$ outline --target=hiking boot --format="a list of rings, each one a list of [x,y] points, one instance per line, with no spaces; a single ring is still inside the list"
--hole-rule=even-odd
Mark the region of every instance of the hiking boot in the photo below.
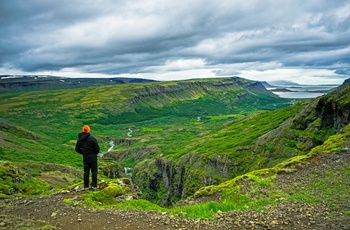
[[[95,188],[93,185],[92,190],[97,190],[98,189],[97,185]]]

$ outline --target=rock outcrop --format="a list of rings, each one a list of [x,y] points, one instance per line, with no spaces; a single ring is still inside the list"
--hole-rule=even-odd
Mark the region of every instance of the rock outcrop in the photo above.
[[[235,171],[239,166],[225,156],[218,155],[207,158],[195,153],[190,153],[185,155],[176,161],[170,159],[158,158],[154,160],[148,160],[138,165],[134,168],[132,179],[138,185],[141,190],[146,190],[145,198],[154,201],[163,206],[168,206],[172,205],[178,201],[192,195],[196,191],[200,188],[200,187],[219,183],[228,178],[229,173]]]
[[[335,89],[333,93],[325,96],[320,99],[317,105],[316,110],[317,115],[321,118],[322,122],[322,127],[329,129],[334,129],[339,132],[344,126],[350,123],[350,98],[349,94],[350,88],[350,81],[341,87]]]

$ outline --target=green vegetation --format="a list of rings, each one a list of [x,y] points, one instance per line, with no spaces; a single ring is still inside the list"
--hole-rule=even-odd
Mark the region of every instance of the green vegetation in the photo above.
[[[294,172],[303,165],[307,165],[312,163],[316,159],[323,154],[328,154],[345,148],[350,137],[350,124],[343,128],[341,133],[330,137],[323,145],[313,148],[308,155],[297,156],[280,163],[273,167],[260,170],[253,171],[230,180],[216,186],[211,186],[203,187],[194,194],[194,197],[211,196],[217,193],[222,193],[222,199],[221,203],[216,203],[217,210],[226,210],[227,204],[236,205],[232,210],[238,210],[246,208],[259,210],[264,208],[268,204],[275,204],[289,200],[298,200],[309,203],[326,203],[331,208],[339,208],[338,205],[343,200],[350,198],[348,191],[349,187],[348,177],[350,173],[350,167],[346,165],[339,168],[332,168],[328,166],[321,174],[315,171],[308,177],[291,185],[277,186],[274,182],[279,173],[289,173]],[[201,209],[201,206],[194,205],[192,209]]]
[[[15,162],[36,161],[46,163],[52,163],[81,167],[81,156],[74,152],[74,146],[77,135],[83,124],[89,124],[92,129],[92,134],[105,141],[101,143],[102,151],[109,148],[109,140],[127,138],[128,128],[134,129],[132,135],[140,140],[131,148],[139,148],[145,146],[153,146],[159,154],[171,155],[191,144],[193,138],[218,129],[229,120],[241,118],[250,113],[263,109],[273,109],[287,105],[288,101],[265,93],[248,93],[245,88],[252,82],[237,78],[231,79],[218,79],[190,80],[179,83],[175,82],[111,85],[77,89],[15,93],[4,93],[0,95],[1,106],[0,111],[0,135],[4,138],[0,139],[0,144],[1,159]],[[127,150],[131,147],[117,145],[114,150]],[[134,165],[138,162],[130,162],[134,157],[123,160]],[[245,99],[238,99],[243,93]],[[201,122],[196,121],[201,116]],[[241,113],[243,106],[245,111]],[[218,118],[222,115],[222,119]]]
[[[87,204],[95,206],[96,204],[105,205],[110,205],[115,203],[115,197],[118,196],[122,195],[126,192],[123,189],[123,187],[117,184],[113,183],[109,183],[107,187],[100,191],[92,192],[86,194],[82,196],[84,199],[86,204]]]
[[[290,201],[300,201],[308,203],[325,203],[331,208],[341,209],[344,214],[348,213],[346,207],[341,206],[342,201],[350,198],[348,191],[349,187],[348,180],[350,173],[350,168],[347,164],[339,168],[334,168],[328,167],[321,173],[317,171],[311,172],[307,178],[289,185],[277,184],[275,181],[280,173],[288,173],[296,172],[297,168],[311,164],[320,156],[331,153],[334,149],[339,150],[345,148],[350,137],[350,125],[347,125],[342,131],[342,133],[332,136],[322,145],[314,148],[306,155],[294,157],[279,164],[274,167],[253,171],[230,180],[216,186],[211,186],[203,187],[194,194],[195,199],[205,196],[212,196],[216,194],[220,194],[220,200],[188,205],[182,205],[170,208],[164,208],[144,200],[133,200],[116,203],[114,200],[111,204],[108,195],[105,201],[95,197],[103,197],[104,191],[98,192],[92,192],[82,197],[95,200],[95,203],[86,203],[96,206],[97,201],[99,207],[108,207],[112,206],[119,209],[152,210],[169,213],[190,218],[209,218],[219,212],[225,212],[235,210],[258,210],[262,211],[268,205],[275,205],[281,202]]]
[[[320,202],[320,196],[331,207],[342,208],[345,214],[347,209],[340,207],[335,197],[348,198],[347,192],[350,184],[344,183],[349,174],[349,167],[342,167],[340,171],[328,169],[321,173],[316,170],[305,183],[297,183],[284,187],[277,183],[279,175],[292,173],[308,165],[322,155],[340,151],[349,144],[350,126],[338,117],[330,117],[340,114],[330,105],[334,101],[341,110],[349,107],[349,90],[338,89],[334,93],[315,100],[295,102],[292,106],[289,100],[278,98],[254,82],[238,78],[225,78],[136,84],[110,85],[73,89],[14,93],[10,92],[0,94],[1,103],[0,112],[0,189],[2,198],[20,195],[35,195],[77,184],[81,179],[82,157],[74,151],[77,136],[83,124],[89,124],[106,156],[99,160],[101,178],[109,173],[124,175],[124,167],[133,167],[132,178],[147,199],[117,202],[115,197],[132,196],[131,188],[120,185],[117,181],[109,180],[105,187],[98,191],[90,191],[80,197],[84,199],[84,204],[100,207],[112,206],[123,209],[154,210],[192,217],[210,217],[220,211],[252,209],[261,210],[268,204],[272,205],[288,200],[300,200],[304,202]],[[195,200],[205,197],[211,197],[219,194],[220,198],[200,204],[169,206],[189,197]],[[107,153],[111,140],[115,145],[113,150]],[[337,187],[339,193],[335,195]],[[73,202],[68,199],[64,202]]]
[[[48,191],[50,187],[50,185],[42,180],[38,178],[33,177],[24,172],[20,171],[18,167],[13,164],[13,163],[5,161],[0,161],[0,178],[1,182],[0,185],[0,198],[9,198],[16,195],[24,195],[22,194],[31,195],[37,195],[42,194]]]

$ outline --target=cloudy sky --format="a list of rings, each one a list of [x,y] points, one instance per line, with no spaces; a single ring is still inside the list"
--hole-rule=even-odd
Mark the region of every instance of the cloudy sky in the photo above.
[[[36,0],[0,0],[0,75],[9,74],[46,74],[75,77],[133,77],[163,80],[231,76],[238,76],[255,80],[291,80],[298,83],[341,83],[350,75],[350,0],[163,0],[62,0],[58,1]]]

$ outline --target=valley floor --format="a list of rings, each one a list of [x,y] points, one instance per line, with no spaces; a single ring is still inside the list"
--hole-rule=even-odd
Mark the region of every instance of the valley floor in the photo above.
[[[131,230],[136,229],[183,229],[260,229],[350,229],[350,200],[347,196],[342,199],[336,199],[337,195],[324,197],[319,197],[325,201],[315,204],[298,201],[286,201],[274,206],[270,205],[262,212],[252,211],[245,211],[219,212],[210,219],[193,219],[177,217],[153,211],[122,211],[111,208],[100,210],[79,205],[79,199],[75,199],[76,202],[67,204],[63,202],[64,198],[77,196],[76,191],[65,194],[57,194],[49,197],[33,198],[21,198],[10,200],[0,200],[0,229],[127,229]],[[282,191],[292,193],[303,187],[310,188],[310,184],[314,184],[331,171],[341,173],[341,169],[350,165],[350,150],[343,150],[333,154],[328,154],[315,158],[306,166],[292,173],[278,175],[274,182]],[[347,175],[342,183],[349,188],[350,182],[350,175]],[[314,190],[309,192],[318,194],[316,185]],[[325,195],[321,191],[320,196]]]

